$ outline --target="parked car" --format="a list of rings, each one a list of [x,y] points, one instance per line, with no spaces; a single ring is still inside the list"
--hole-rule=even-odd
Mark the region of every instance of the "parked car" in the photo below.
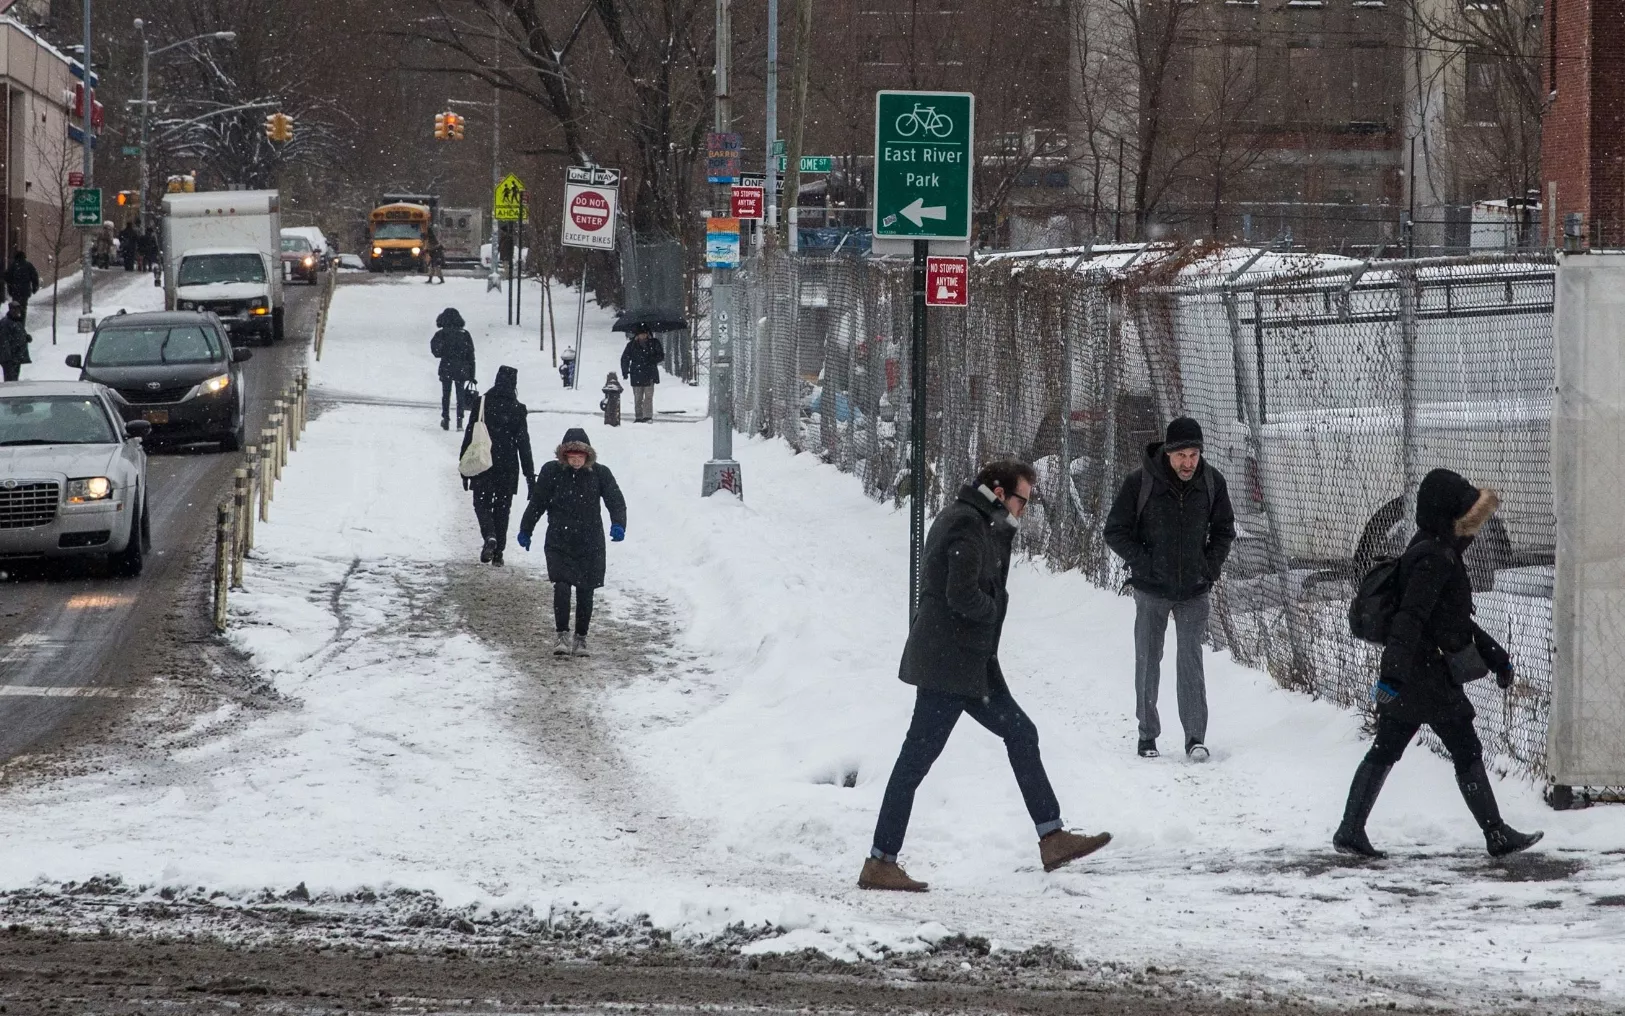
[[[325,265],[324,261],[308,240],[301,236],[290,236],[285,229],[280,239],[280,260],[287,277],[293,280],[303,280],[313,285],[317,283],[317,274]]]
[[[0,385],[0,559],[105,556],[118,575],[138,576],[151,541],[148,519],[147,457],[141,439],[152,427],[145,420],[123,421],[107,388],[89,382],[35,381]]]
[[[119,414],[126,420],[144,420],[152,427],[153,438],[185,442],[218,442],[222,451],[235,451],[243,446],[246,410],[240,364],[253,357],[249,349],[232,349],[224,324],[212,312],[165,312],[114,315],[101,320],[85,354],[67,356],[67,366],[81,369],[81,379],[105,385]]]

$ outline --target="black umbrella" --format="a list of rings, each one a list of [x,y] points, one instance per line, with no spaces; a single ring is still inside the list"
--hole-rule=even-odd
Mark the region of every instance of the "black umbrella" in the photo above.
[[[614,331],[634,334],[639,331],[664,332],[685,330],[689,327],[682,314],[665,310],[628,310],[620,315],[613,326]]]

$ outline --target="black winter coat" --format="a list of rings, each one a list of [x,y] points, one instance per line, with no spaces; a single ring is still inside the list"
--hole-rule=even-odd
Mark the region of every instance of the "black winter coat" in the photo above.
[[[1108,514],[1103,533],[1107,545],[1129,566],[1131,586],[1146,593],[1176,602],[1191,599],[1207,591],[1219,577],[1235,537],[1234,516],[1224,476],[1204,459],[1190,482],[1181,482],[1173,471],[1159,441],[1148,446],[1142,466],[1124,480]],[[1153,486],[1142,517],[1138,511],[1142,476]]]
[[[519,477],[523,476],[528,484],[532,482],[534,471],[533,456],[528,431],[527,408],[514,397],[517,373],[512,367],[501,367],[498,372],[497,381],[482,399],[478,400],[465,431],[460,454],[466,451],[471,440],[475,421],[484,420],[491,440],[492,468],[472,478],[473,487],[510,495],[517,494]]]
[[[660,383],[659,366],[665,359],[663,347],[658,337],[652,335],[647,343],[641,345],[634,339],[628,342],[621,359],[621,374],[627,378],[632,386],[643,387]]]
[[[1003,506],[974,487],[966,486],[933,523],[924,548],[920,607],[912,625],[900,664],[899,679],[924,690],[976,698],[985,698],[1004,679],[996,657],[1008,604],[1006,584],[1015,531]]]
[[[25,258],[15,258],[4,275],[8,294],[13,301],[26,304],[40,287],[40,279],[36,268]]]
[[[441,327],[433,336],[430,348],[431,354],[439,359],[438,377],[443,380],[451,380],[455,382],[470,382],[476,379],[476,363],[474,343],[470,334],[465,329]]]
[[[530,534],[544,513],[549,517],[544,544],[549,580],[595,590],[604,584],[606,569],[606,543],[600,501],[608,508],[612,524],[626,526],[626,502],[611,471],[590,453],[586,467],[574,470],[563,461],[562,448],[559,457],[542,465],[520,525],[520,533]]]
[[[8,315],[0,315],[0,363],[13,364],[25,364],[31,362],[29,347],[30,338],[22,322],[18,321]]]
[[[1477,714],[1463,689],[1451,679],[1446,656],[1473,644],[1494,673],[1510,672],[1511,660],[1505,649],[1474,623],[1471,580],[1462,557],[1473,541],[1471,534],[1494,512],[1495,496],[1486,496],[1451,470],[1432,470],[1417,495],[1417,533],[1401,558],[1399,575],[1403,593],[1381,658],[1380,679],[1398,692],[1396,700],[1378,705],[1380,713],[1411,723],[1432,723],[1437,719],[1472,718]],[[1458,520],[1464,520],[1464,529],[1458,532]]]

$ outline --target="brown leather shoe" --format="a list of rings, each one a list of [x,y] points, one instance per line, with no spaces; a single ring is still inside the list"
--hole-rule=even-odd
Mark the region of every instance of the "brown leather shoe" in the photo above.
[[[1065,830],[1058,830],[1040,838],[1041,858],[1045,872],[1053,871],[1075,860],[1093,853],[1110,842],[1112,835],[1108,832],[1091,835],[1082,835]]]
[[[910,878],[904,870],[895,862],[870,857],[865,860],[858,884],[862,889],[917,892],[925,892],[928,888],[928,883]]]

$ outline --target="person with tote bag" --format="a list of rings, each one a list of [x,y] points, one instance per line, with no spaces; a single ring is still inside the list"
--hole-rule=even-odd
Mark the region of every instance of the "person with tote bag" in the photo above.
[[[534,484],[535,472],[527,422],[527,408],[516,399],[517,369],[506,365],[499,368],[492,388],[474,405],[460,452],[459,468],[466,489],[472,490],[474,508],[483,542],[480,561],[502,567],[512,502],[522,475],[529,490]]]

